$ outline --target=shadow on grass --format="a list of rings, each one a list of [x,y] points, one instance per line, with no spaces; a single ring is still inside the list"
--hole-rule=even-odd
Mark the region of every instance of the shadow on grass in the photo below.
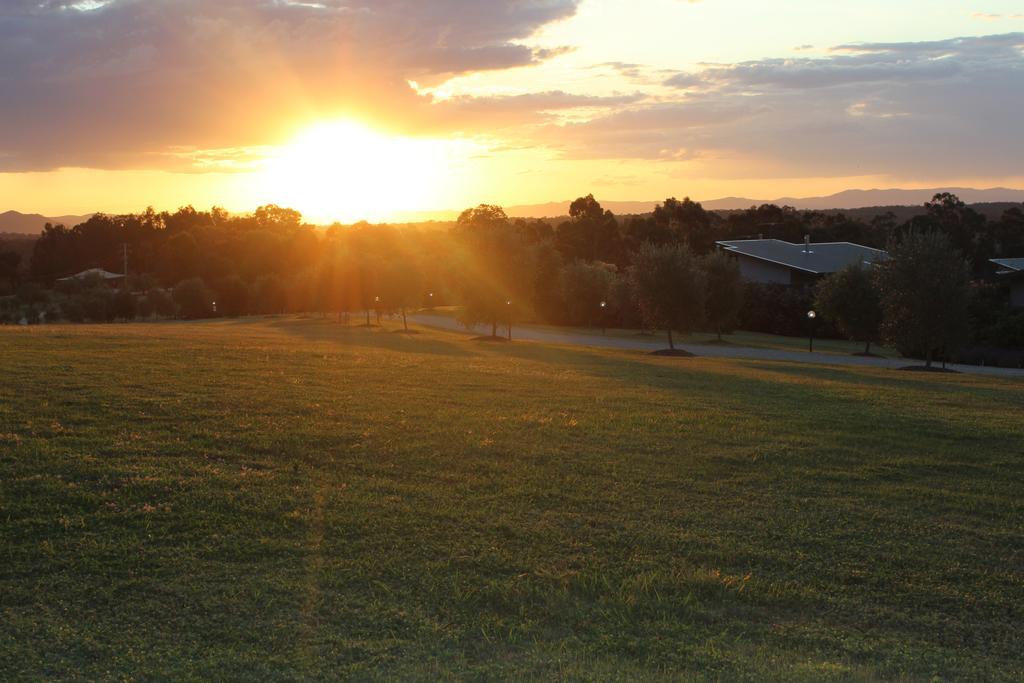
[[[533,344],[509,345],[488,348],[492,355],[546,363],[631,387],[639,384],[672,395],[712,397],[709,403],[726,411],[764,420],[766,425],[777,425],[778,433],[816,435],[839,415],[859,415],[861,425],[848,435],[860,442],[894,447],[892,440],[935,443],[937,453],[963,430],[935,404],[894,409],[901,392],[926,392],[936,403],[951,400],[988,401],[1024,407],[1024,392],[1009,382],[993,383],[987,378],[953,375],[903,373],[888,369],[824,367],[779,361],[755,361],[709,358],[681,359],[656,357],[642,351],[608,351],[563,348]],[[975,435],[976,443],[988,442],[1005,447],[1020,439],[1020,433],[994,422]],[[895,394],[897,399],[867,400],[859,394],[865,386]],[[768,374],[759,376],[744,374],[746,369]],[[764,434],[769,441],[774,438],[774,427]]]
[[[439,338],[439,333],[434,332],[424,333],[417,331],[405,334],[401,328],[391,329],[386,326],[368,328],[364,326],[346,325],[329,318],[325,319],[283,319],[270,322],[269,326],[295,336],[311,341],[329,342],[344,346],[380,349],[397,352],[428,354],[458,357],[471,357],[475,355],[466,345],[450,342]]]

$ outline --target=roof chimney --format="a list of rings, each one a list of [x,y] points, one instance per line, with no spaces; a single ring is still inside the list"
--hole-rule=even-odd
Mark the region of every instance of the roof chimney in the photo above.
[[[810,235],[806,234],[804,238],[804,253],[810,253]]]

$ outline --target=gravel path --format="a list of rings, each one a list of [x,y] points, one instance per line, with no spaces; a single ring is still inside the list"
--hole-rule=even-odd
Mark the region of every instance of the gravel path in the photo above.
[[[918,363],[908,359],[892,359],[754,348],[720,345],[676,344],[676,348],[683,349],[698,356],[720,358],[732,358],[797,362],[827,365],[864,366],[887,368],[898,368]],[[559,344],[650,351],[666,348],[667,344],[664,339],[633,339],[536,328],[528,326],[513,327],[513,339]],[[999,368],[952,364],[947,364],[949,368],[968,374],[1024,378],[1024,369]],[[426,326],[455,331],[467,331],[454,319],[447,316],[423,313],[409,316],[410,320]]]

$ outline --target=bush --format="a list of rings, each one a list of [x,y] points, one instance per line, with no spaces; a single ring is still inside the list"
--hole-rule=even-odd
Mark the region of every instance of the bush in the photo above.
[[[93,322],[109,322],[113,320],[113,305],[114,293],[105,287],[97,287],[85,291],[76,297],[80,300],[83,308],[86,320]]]
[[[67,296],[60,304],[61,317],[69,322],[78,323],[84,322],[86,314],[81,295]]]
[[[134,294],[129,291],[123,289],[116,292],[112,298],[111,303],[111,314],[113,318],[128,321],[133,320],[136,316],[138,307],[138,303]]]
[[[280,278],[275,275],[268,275],[257,280],[253,288],[254,293],[250,305],[251,310],[261,313],[283,313],[287,303],[287,294]]]
[[[173,299],[179,310],[182,317],[189,319],[205,318],[212,316],[212,308],[213,296],[201,278],[193,278],[181,282],[174,288]]]
[[[224,316],[233,317],[245,315],[248,311],[249,290],[243,281],[237,276],[230,276],[219,281],[216,286],[217,313]]]

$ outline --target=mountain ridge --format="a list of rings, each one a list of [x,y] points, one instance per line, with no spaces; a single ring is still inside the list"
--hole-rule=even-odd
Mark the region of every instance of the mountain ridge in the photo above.
[[[938,193],[949,192],[956,195],[967,204],[1002,202],[1024,203],[1024,190],[999,187],[982,189],[955,187],[949,188],[844,190],[830,195],[800,198],[792,197],[782,197],[774,199],[755,199],[739,197],[729,197],[707,200],[698,200],[705,209],[717,211],[741,210],[764,204],[771,204],[791,206],[800,210],[846,210],[878,207],[922,205]],[[554,217],[567,215],[570,201],[506,207],[506,213],[511,216],[530,218]],[[603,201],[599,200],[603,207],[617,214],[649,213],[664,200],[640,201]]]
[[[56,225],[61,224],[71,227],[88,219],[93,214],[81,215],[71,215],[48,217],[38,214],[27,214],[12,210],[0,213],[0,233],[35,235],[42,231],[45,224],[50,223]]]

